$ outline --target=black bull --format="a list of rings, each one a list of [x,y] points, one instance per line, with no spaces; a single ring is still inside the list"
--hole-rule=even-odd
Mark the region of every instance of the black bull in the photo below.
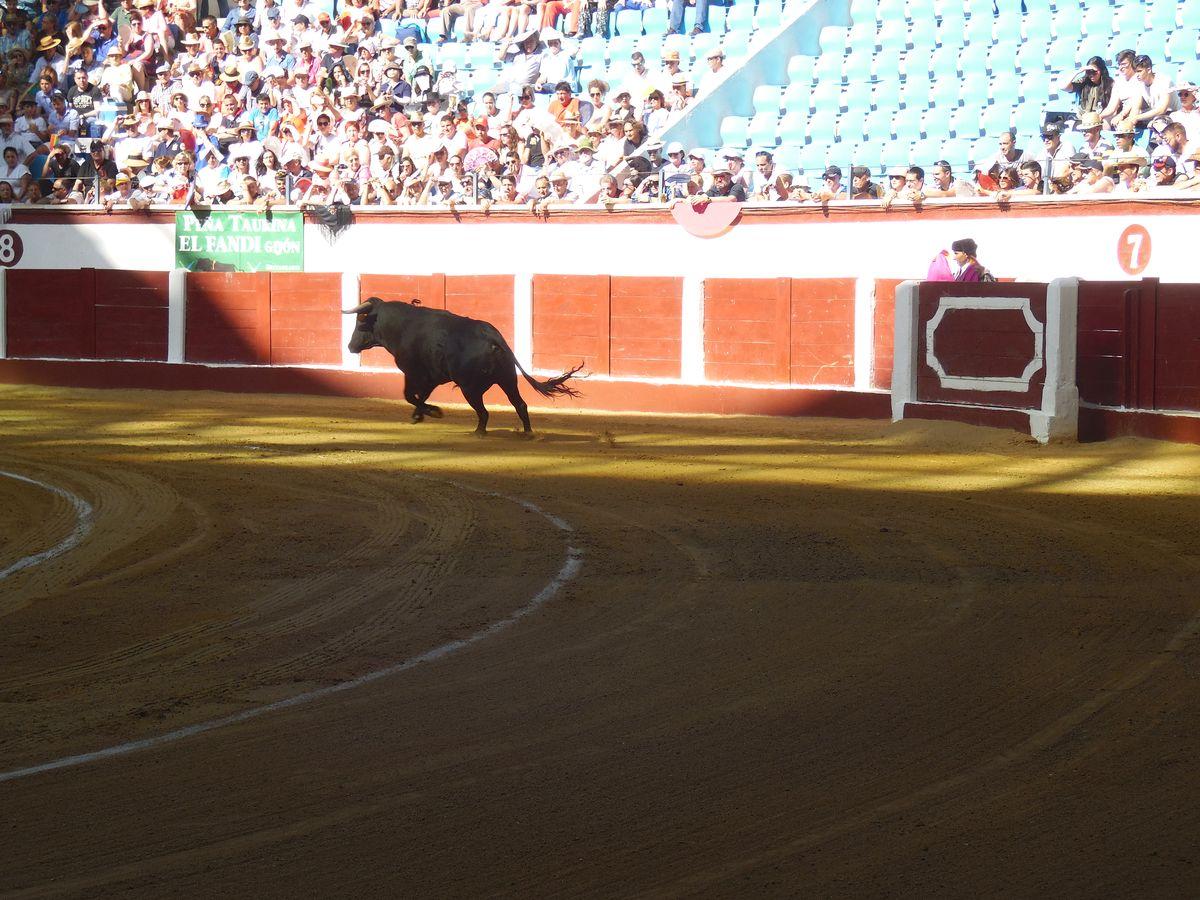
[[[344,312],[357,315],[356,326],[347,348],[358,354],[371,347],[383,347],[392,355],[397,366],[405,375],[405,397],[414,407],[413,422],[421,422],[426,415],[440,419],[442,410],[425,402],[436,386],[451,382],[456,384],[478,417],[477,434],[485,434],[489,415],[482,399],[487,389],[496,384],[504,391],[520,418],[526,434],[532,431],[526,404],[520,395],[516,374],[517,370],[538,393],[548,397],[558,395],[578,396],[578,392],[565,383],[583,367],[579,366],[545,381],[536,380],[525,371],[499,331],[489,323],[413,304],[371,297],[359,306]]]

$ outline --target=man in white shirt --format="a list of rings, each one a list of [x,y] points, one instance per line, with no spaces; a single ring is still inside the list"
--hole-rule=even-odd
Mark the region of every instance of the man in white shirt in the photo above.
[[[1124,108],[1123,122],[1125,126],[1139,128],[1159,117],[1173,111],[1178,105],[1178,98],[1172,91],[1171,80],[1161,73],[1155,73],[1151,58],[1142,54],[1133,61],[1136,77],[1141,85],[1141,94],[1136,96]]]
[[[710,69],[702,75],[695,83],[694,95],[699,96],[705,96],[710,92],[717,82],[725,78],[724,65],[724,53],[719,49],[714,49],[708,53],[707,59]]]
[[[1198,87],[1188,81],[1175,86],[1174,91],[1179,100],[1179,107],[1170,116],[1171,120],[1183,125],[1190,140],[1195,141],[1200,139],[1200,109],[1197,105]]]

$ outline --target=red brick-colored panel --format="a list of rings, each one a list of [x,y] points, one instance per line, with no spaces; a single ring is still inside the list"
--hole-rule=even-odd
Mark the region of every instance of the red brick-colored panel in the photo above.
[[[446,277],[441,273],[430,275],[387,275],[363,274],[359,281],[359,296],[360,302],[372,296],[391,301],[397,300],[408,302],[415,299],[427,308],[446,309]],[[361,366],[369,368],[395,369],[395,361],[384,348],[374,348],[360,354]]]
[[[1154,392],[1154,408],[1175,410],[1200,411],[1200,284],[1157,284],[1157,293]]]
[[[790,380],[792,384],[854,385],[854,315],[856,284],[854,279],[791,279],[791,317]]]
[[[165,361],[167,356],[169,277],[167,272],[144,272],[120,270],[96,270],[95,327],[95,357],[103,359],[117,359]]]
[[[95,269],[40,270],[12,269],[7,272],[7,328],[8,356],[77,359],[93,358],[95,354]]]
[[[705,284],[704,311],[704,341],[705,375],[708,380],[786,384],[790,378],[791,280],[784,278],[771,279],[706,279]]]
[[[950,308],[946,310],[933,338],[937,358],[947,375],[967,378],[1014,377],[1021,375],[1032,357],[1034,344],[1031,330],[1021,310],[1007,309]],[[1028,389],[1020,391],[963,388],[943,385],[941,377],[926,363],[926,324],[934,318],[945,297],[1021,297],[1029,299],[1031,312],[1037,321],[1045,323],[1045,284],[968,284],[925,282],[918,289],[917,399],[924,401],[1029,409],[1040,407],[1045,374],[1045,364],[1032,376]]]
[[[890,389],[894,362],[895,306],[895,289],[904,279],[875,279],[874,327],[872,378],[871,384],[876,388]]]
[[[341,276],[335,273],[271,273],[271,360],[273,365],[299,365],[310,364],[337,365],[341,363]]]
[[[257,364],[268,365],[271,360],[271,273],[252,273],[188,272],[187,277],[187,305],[185,331],[185,357],[188,361]]]
[[[1077,381],[1082,401],[1112,406],[1126,406],[1129,384],[1127,379],[1129,339],[1129,315],[1132,298],[1126,295],[1138,287],[1139,282],[1107,282],[1081,281],[1078,292],[1077,338]]]
[[[534,275],[532,287],[533,319],[533,366],[545,370],[564,370],[582,362],[589,372],[606,376],[610,371],[609,338],[609,275],[580,276]]]
[[[445,276],[445,308],[457,314],[489,322],[499,330],[511,346],[514,339],[513,329],[514,317],[514,280],[512,275],[482,275],[478,276]]]
[[[620,277],[611,278],[610,295],[610,373],[615,377],[679,378],[681,374],[681,329],[682,279],[670,277]]]
[[[424,307],[446,309],[446,277],[441,273],[429,275],[387,275],[365,274],[360,277],[360,302],[374,295],[386,300],[398,300],[409,302],[416,298]]]

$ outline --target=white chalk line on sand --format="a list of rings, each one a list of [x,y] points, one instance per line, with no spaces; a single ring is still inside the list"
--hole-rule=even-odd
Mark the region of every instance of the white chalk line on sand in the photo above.
[[[481,642],[510,627],[548,602],[577,575],[582,565],[582,550],[568,544],[566,559],[554,577],[522,607],[466,637],[442,644],[416,656],[349,680],[320,688],[260,706],[151,737],[127,742],[90,752],[67,757],[28,767],[0,773],[0,784],[47,772],[81,765],[157,747],[282,710],[302,705],[363,686],[453,654]],[[541,516],[562,532],[573,533],[573,527],[562,518],[546,512],[530,501],[461,484],[413,475],[411,477],[448,484],[456,488],[513,502]]]
[[[70,535],[56,545],[46,550],[21,558],[0,571],[1,581],[23,570],[63,554],[79,545],[92,529],[93,523],[93,507],[86,501],[63,488],[11,472],[0,470],[0,476],[36,486],[65,499],[75,509],[76,519],[74,528]]]

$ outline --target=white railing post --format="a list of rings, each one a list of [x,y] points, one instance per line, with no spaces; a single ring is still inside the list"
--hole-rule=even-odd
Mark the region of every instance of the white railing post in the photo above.
[[[904,416],[905,405],[915,399],[916,394],[918,306],[917,297],[919,281],[906,281],[897,286],[895,297],[895,333],[892,387],[892,421],[900,421]]]
[[[343,314],[341,318],[342,348],[342,368],[351,369],[357,369],[361,367],[361,358],[360,354],[349,352],[348,345],[355,328],[357,317]],[[360,283],[359,272],[343,272],[341,279],[341,310],[352,309],[359,305]]]
[[[177,364],[185,362],[186,334],[186,312],[187,270],[176,269],[169,272],[168,283],[168,331],[167,362]]]

